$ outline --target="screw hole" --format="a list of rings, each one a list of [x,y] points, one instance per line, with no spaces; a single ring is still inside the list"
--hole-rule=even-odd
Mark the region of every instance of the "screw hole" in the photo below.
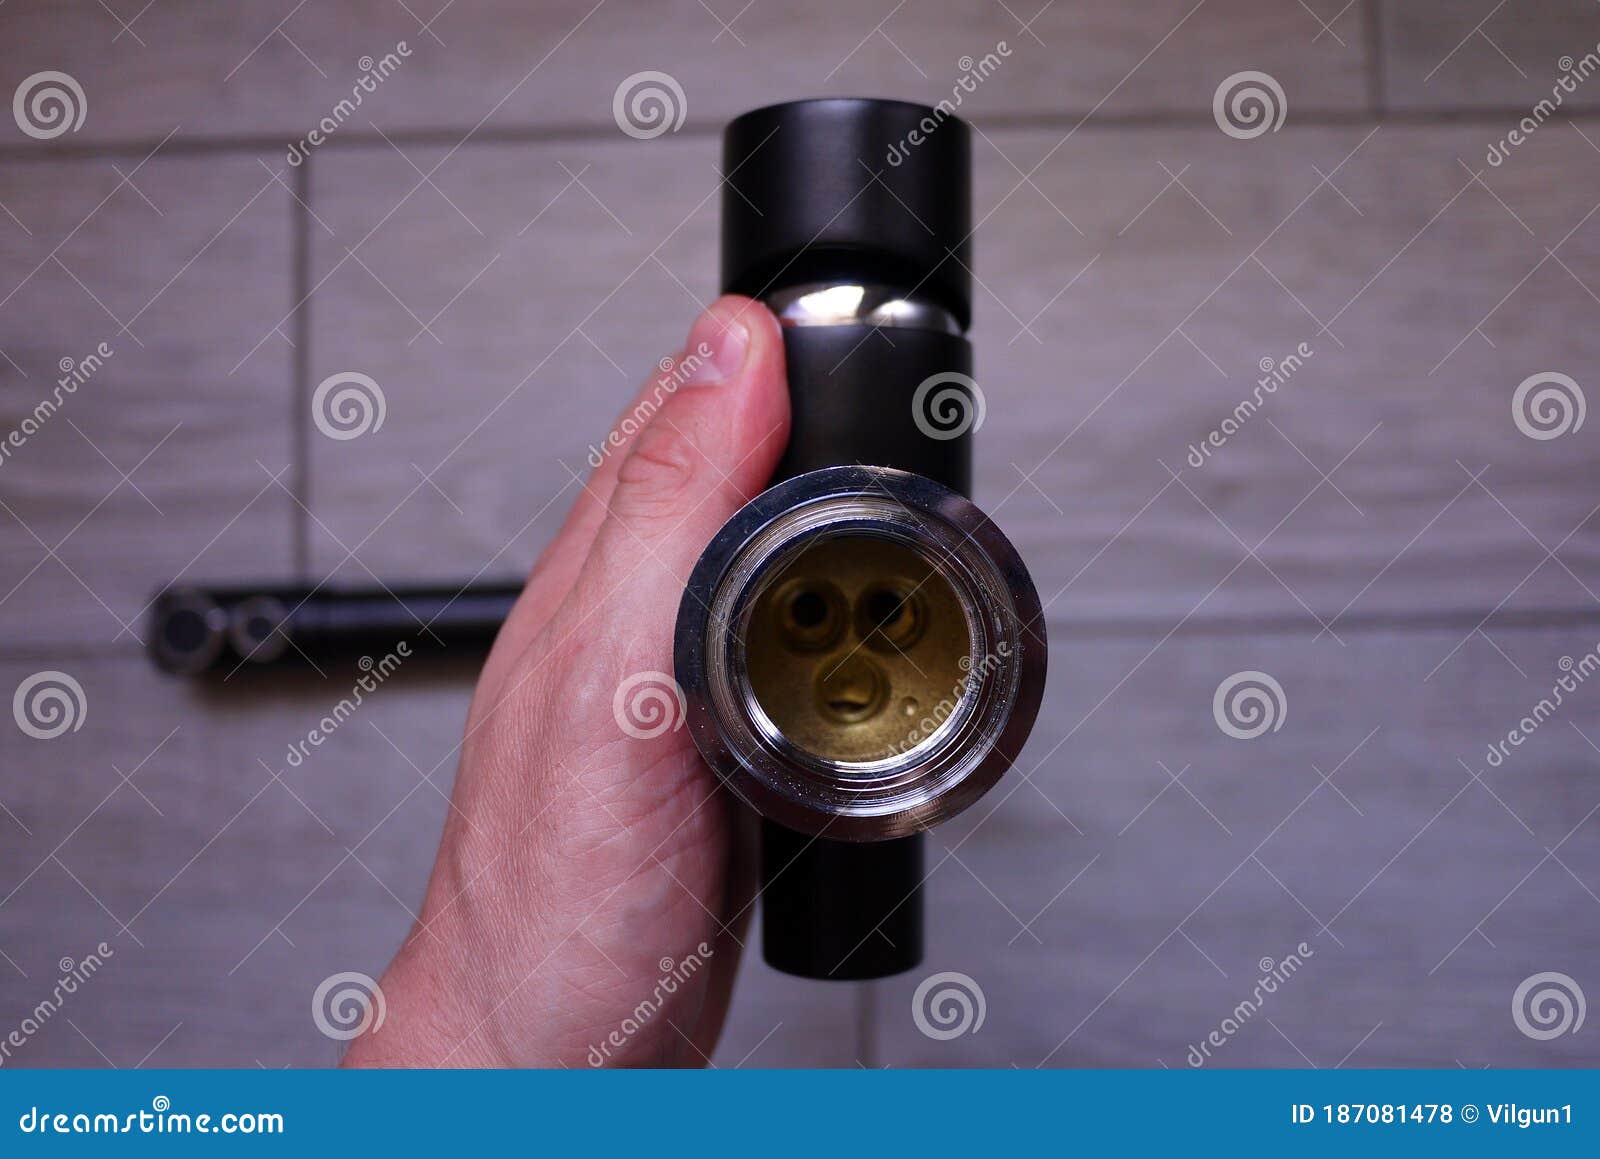
[[[872,586],[862,593],[856,608],[856,627],[866,645],[879,651],[904,650],[915,644],[921,636],[926,625],[927,613],[914,583],[900,579],[891,582]]]
[[[897,592],[881,589],[869,594],[866,601],[867,614],[871,623],[880,630],[891,630],[905,612],[905,603]]]
[[[804,629],[815,628],[823,623],[828,614],[828,604],[824,597],[815,591],[803,589],[792,597],[789,607],[789,616],[794,624]]]

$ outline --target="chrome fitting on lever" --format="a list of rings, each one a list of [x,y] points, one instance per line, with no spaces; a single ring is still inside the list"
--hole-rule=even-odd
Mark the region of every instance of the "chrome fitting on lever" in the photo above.
[[[1037,596],[1016,551],[970,501],[972,444],[986,402],[972,374],[971,142],[968,126],[947,110],[883,100],[825,99],[769,106],[734,119],[724,135],[721,288],[763,301],[782,325],[790,399],[790,437],[770,490],[736,513],[699,560],[680,605],[675,658],[699,749],[732,793],[762,814],[763,947],[769,965],[816,979],[875,979],[913,968],[923,956],[923,830],[951,817],[992,786],[1019,753],[1042,699],[1046,645]]]
[[[700,558],[681,604],[676,643],[677,678],[688,699],[690,728],[701,751],[735,793],[763,815],[801,833],[851,841],[880,841],[913,834],[956,815],[994,785],[1026,738],[1039,706],[1045,665],[1038,596],[1013,546],[971,501],[928,478],[889,468],[844,466],[801,474],[766,491],[735,515]]]

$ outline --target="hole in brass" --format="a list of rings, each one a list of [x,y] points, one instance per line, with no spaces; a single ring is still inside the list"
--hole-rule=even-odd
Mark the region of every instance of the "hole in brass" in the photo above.
[[[881,651],[905,650],[915,644],[925,626],[926,616],[921,589],[917,582],[902,578],[871,586],[857,602],[857,630],[868,647]]]
[[[843,634],[848,616],[848,603],[843,593],[832,583],[818,576],[792,576],[778,585],[769,604],[768,615],[773,622],[770,626],[786,649],[790,651],[815,652],[834,645]]]
[[[831,668],[824,667],[817,677],[816,690],[818,705],[824,716],[844,724],[860,722],[880,711],[886,698],[886,680],[876,665],[863,655],[850,655]]]
[[[745,669],[750,689],[765,715],[790,743],[826,760],[861,763],[893,756],[925,738],[911,731],[926,710],[942,704],[947,716],[960,698],[964,672],[959,664],[971,649],[967,620],[954,587],[921,553],[898,540],[846,533],[817,537],[783,567],[755,598],[743,641]]]
[[[790,601],[789,614],[793,622],[802,629],[815,628],[824,622],[828,613],[827,602],[817,593],[810,590],[802,590]]]

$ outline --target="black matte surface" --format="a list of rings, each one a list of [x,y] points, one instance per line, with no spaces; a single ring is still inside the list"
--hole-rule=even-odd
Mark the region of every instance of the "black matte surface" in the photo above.
[[[881,331],[853,326],[785,329],[792,420],[790,442],[778,471],[778,480],[827,466],[854,463],[894,467],[921,474],[968,495],[971,482],[971,435],[935,440],[917,428],[911,402],[919,384],[930,375],[949,371],[971,373],[971,348],[966,339],[929,331]],[[763,952],[769,964],[787,973],[819,979],[871,979],[914,969],[922,960],[924,903],[921,893],[925,841],[920,835],[886,842],[859,843],[810,839],[767,820],[763,822]]]
[[[331,589],[297,585],[176,590],[201,594],[226,613],[247,600],[264,597],[276,602],[288,615],[274,627],[288,638],[290,647],[257,652],[247,660],[253,666],[273,665],[308,666],[321,660],[360,655],[377,650],[387,651],[403,640],[418,651],[439,651],[455,645],[488,649],[522,589],[514,584],[476,584],[463,587],[412,587],[396,589]],[[174,606],[165,595],[156,600],[151,610],[150,639],[154,641],[173,629]],[[205,670],[228,673],[247,659],[227,642]],[[149,650],[156,666],[167,668],[157,648]],[[188,676],[199,673],[168,668]]]
[[[729,184],[722,197],[722,280],[725,291],[760,297],[784,287],[812,282],[866,281],[895,286],[943,305],[967,327],[971,312],[971,256],[970,129],[958,118],[918,104],[885,100],[823,99],[770,106],[740,116],[726,128],[723,167]],[[918,144],[910,141],[928,125],[936,125]]]
[[[825,99],[786,103],[752,111],[734,120],[725,132],[721,254],[723,290],[758,297],[789,286],[818,282],[885,284],[943,305],[966,327],[971,311],[971,212],[969,128],[960,120],[905,101]],[[971,371],[970,344],[963,338],[937,332],[852,326],[787,327],[785,341],[792,419],[789,444],[774,481],[820,468],[855,463],[912,470],[967,495],[971,486],[970,432],[951,439],[930,438],[915,425],[912,401],[917,388],[930,374]],[[764,819],[762,863],[763,947],[767,963],[787,973],[821,979],[869,979],[904,972],[920,963],[923,951],[922,836],[862,844],[810,839]],[[938,126],[915,144],[909,138],[931,122]]]

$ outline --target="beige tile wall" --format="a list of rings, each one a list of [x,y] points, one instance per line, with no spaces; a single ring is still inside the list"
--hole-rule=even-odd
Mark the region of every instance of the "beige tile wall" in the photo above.
[[[1023,549],[1048,604],[1054,655],[1045,711],[1017,774],[930,843],[930,953],[923,971],[869,987],[796,982],[747,957],[721,1065],[1185,1065],[1186,1052],[1253,987],[1262,960],[1312,946],[1304,972],[1217,1056],[1218,1065],[1595,1064],[1588,1036],[1537,1043],[1517,1033],[1504,1008],[1521,978],[1560,969],[1600,994],[1600,700],[1585,691],[1500,769],[1483,755],[1600,636],[1595,420],[1555,440],[1527,439],[1512,421],[1511,392],[1531,373],[1563,370],[1594,394],[1600,291],[1594,202],[1600,135],[1584,85],[1499,166],[1487,154],[1600,38],[1593,7],[1167,0],[1156,3],[514,3],[486,0],[231,5],[13,0],[0,9],[0,95],[45,69],[73,75],[88,103],[78,132],[39,142],[0,116],[0,430],[18,429],[61,371],[105,340],[115,353],[0,470],[0,690],[48,667],[72,672],[90,704],[84,729],[48,743],[0,727],[0,1018],[31,1007],[58,959],[113,941],[117,968],[17,1058],[27,1065],[324,1064],[337,1055],[303,1009],[317,982],[337,970],[379,970],[412,920],[443,814],[449,762],[473,677],[470,659],[406,671],[338,741],[275,780],[285,746],[319,717],[344,671],[191,687],[151,675],[134,638],[149,594],[172,577],[421,581],[525,570],[562,516],[588,444],[716,288],[717,132],[740,109],[801,95],[862,93],[938,101],[973,57],[1007,46],[1004,66],[962,102],[976,125],[977,362],[990,413],[978,442],[978,496]],[[321,438],[307,412],[314,383],[353,368],[381,381],[389,406],[383,430],[349,443]],[[1219,681],[1250,668],[1273,673],[1288,701],[1283,728],[1249,743],[1224,737],[1209,711]],[[1249,141],[1223,135],[1210,112],[1218,84],[1241,69],[1272,74],[1288,101],[1283,129]],[[944,970],[968,974],[985,995],[984,1027],[946,1042],[919,1033],[911,1005],[919,981]],[[644,142],[617,131],[611,98],[625,76],[668,71],[684,90],[684,127]],[[1196,469],[1187,453],[1300,341],[1314,356],[1223,449]],[[411,55],[300,168],[285,153],[401,40]]]

